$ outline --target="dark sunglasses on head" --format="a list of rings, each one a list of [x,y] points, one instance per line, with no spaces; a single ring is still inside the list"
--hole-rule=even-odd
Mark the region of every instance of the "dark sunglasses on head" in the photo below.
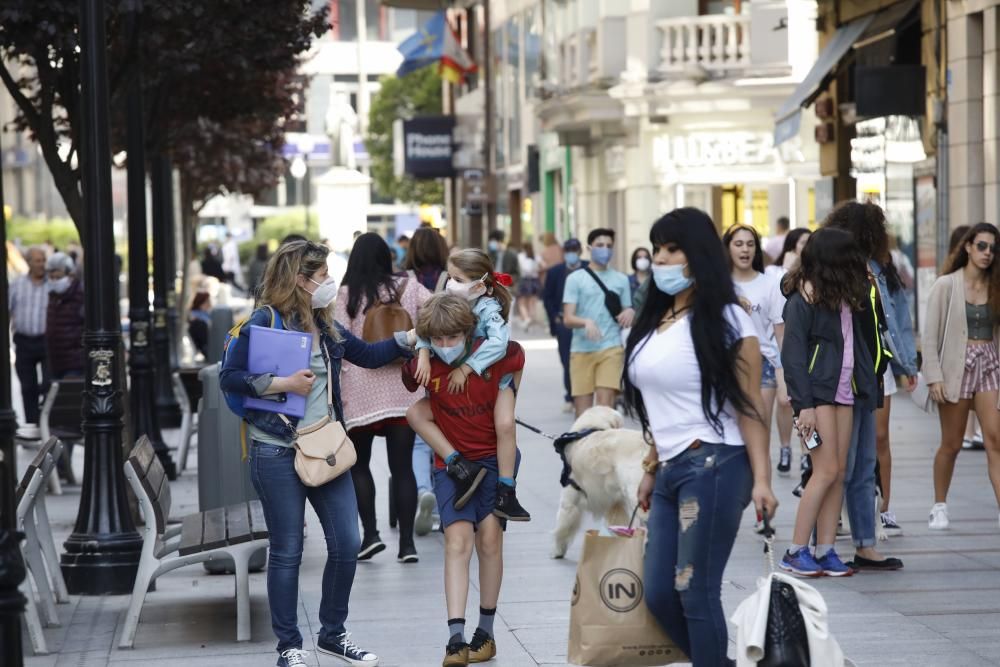
[[[996,249],[996,244],[993,244],[981,241],[975,243],[975,248],[981,252],[985,252],[988,249],[990,253],[994,253]]]

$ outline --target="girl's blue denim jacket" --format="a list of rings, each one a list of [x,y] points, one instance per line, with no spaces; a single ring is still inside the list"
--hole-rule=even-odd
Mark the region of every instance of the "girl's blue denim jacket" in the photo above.
[[[331,384],[335,415],[338,420],[343,421],[343,414],[339,380],[342,361],[346,360],[362,368],[376,368],[381,367],[399,358],[412,356],[411,348],[407,345],[406,332],[397,332],[393,338],[370,344],[356,337],[338,323],[334,323],[338,336],[336,340],[322,321],[316,320],[320,333],[321,351],[325,359],[329,361],[330,373],[328,380]],[[270,325],[270,316],[266,308],[259,308],[253,312],[240,331],[240,335],[232,340],[220,373],[220,384],[223,391],[255,397],[260,397],[270,384],[271,374],[252,374],[247,371],[250,325],[266,327]],[[297,417],[287,416],[288,424],[276,413],[248,408],[245,420],[259,429],[289,442],[295,439],[294,429],[298,421]]]
[[[875,278],[881,297],[888,327],[891,349],[894,356],[891,361],[891,369],[894,375],[916,376],[918,372],[916,346],[909,306],[904,290],[889,291],[887,281],[882,265],[871,259],[869,265],[872,274]]]

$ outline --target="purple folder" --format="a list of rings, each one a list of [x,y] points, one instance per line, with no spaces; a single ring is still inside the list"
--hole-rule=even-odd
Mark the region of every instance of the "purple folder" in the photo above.
[[[251,325],[247,371],[253,374],[268,373],[283,377],[291,375],[300,370],[309,368],[312,343],[312,336],[307,333]],[[305,415],[306,397],[288,391],[283,401],[274,400],[278,395],[267,398],[256,398],[246,397],[244,403],[245,407],[283,414],[300,418]]]

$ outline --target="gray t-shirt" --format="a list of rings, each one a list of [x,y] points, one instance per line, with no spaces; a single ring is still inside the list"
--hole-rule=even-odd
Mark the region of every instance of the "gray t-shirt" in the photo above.
[[[304,417],[298,422],[303,426],[307,426],[318,421],[328,414],[328,399],[327,392],[328,374],[326,365],[321,352],[319,341],[314,337],[310,361],[310,370],[315,374],[316,378],[308,397]],[[253,440],[267,444],[287,447],[291,447],[293,444],[259,429],[249,423],[248,428],[248,437]]]

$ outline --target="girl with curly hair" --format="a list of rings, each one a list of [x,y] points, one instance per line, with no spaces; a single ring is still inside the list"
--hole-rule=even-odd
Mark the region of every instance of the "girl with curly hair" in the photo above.
[[[877,402],[878,384],[871,353],[865,340],[864,325],[857,316],[869,294],[865,259],[850,234],[839,229],[823,228],[811,236],[802,253],[800,266],[786,277],[785,288],[790,291],[784,311],[785,334],[781,357],[787,385],[799,432],[812,451],[813,469],[812,476],[802,495],[795,522],[792,545],[778,564],[782,570],[801,576],[850,576],[854,570],[843,563],[834,549],[835,536],[843,498],[845,470],[852,432],[854,406],[873,410]],[[817,538],[816,554],[811,553],[807,545],[815,527]]]

